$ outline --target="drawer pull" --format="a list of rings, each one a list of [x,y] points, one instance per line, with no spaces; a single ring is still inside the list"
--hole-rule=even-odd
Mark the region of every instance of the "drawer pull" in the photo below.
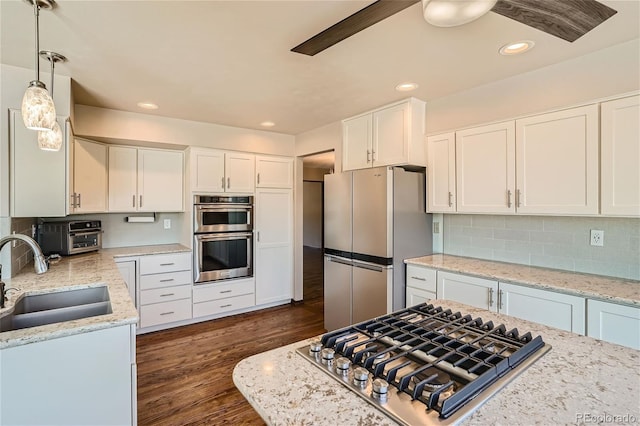
[[[411,279],[413,279],[421,281],[426,281],[426,278],[417,277],[415,276],[411,276]]]
[[[161,282],[170,282],[175,280],[172,278],[170,279],[165,279],[158,281]]]
[[[160,313],[161,316],[170,315],[174,314],[175,312],[173,311],[168,312]]]
[[[161,294],[160,297],[165,297],[172,296],[175,294],[173,293],[169,293],[167,294]]]
[[[225,308],[230,307],[233,305],[231,304],[227,304],[225,305],[221,305],[220,308]]]
[[[160,266],[170,266],[175,264],[172,262],[170,263],[161,263]]]
[[[221,295],[223,293],[230,293],[233,291],[231,290],[223,290],[225,291],[220,291]]]

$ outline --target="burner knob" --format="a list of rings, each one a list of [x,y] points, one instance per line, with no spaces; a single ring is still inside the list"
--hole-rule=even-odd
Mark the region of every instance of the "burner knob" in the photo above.
[[[327,365],[332,363],[334,359],[335,351],[330,348],[326,348],[321,350],[322,362],[323,364]]]
[[[336,360],[336,370],[343,375],[347,375],[350,367],[351,365],[351,360],[345,357],[341,357]]]
[[[322,345],[320,341],[316,340],[315,340],[310,343],[309,351],[309,355],[314,356],[318,355],[322,349]]]
[[[385,380],[378,378],[373,380],[372,389],[373,389],[372,394],[373,398],[377,399],[381,401],[386,401],[387,397],[388,390],[389,384]]]
[[[369,374],[368,370],[362,367],[358,367],[354,369],[353,378],[353,382],[354,384],[363,388],[366,387],[368,380]]]

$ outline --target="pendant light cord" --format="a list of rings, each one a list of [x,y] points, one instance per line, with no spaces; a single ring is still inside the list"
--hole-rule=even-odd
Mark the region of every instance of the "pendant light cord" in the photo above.
[[[35,60],[36,80],[38,81],[40,80],[39,73],[39,15],[39,9],[38,0],[32,0],[34,5],[35,25]]]

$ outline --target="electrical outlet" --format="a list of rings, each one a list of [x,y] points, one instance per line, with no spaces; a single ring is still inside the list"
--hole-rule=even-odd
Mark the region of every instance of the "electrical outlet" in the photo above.
[[[433,234],[439,234],[440,232],[440,222],[434,222],[433,225]]]
[[[170,229],[171,227],[171,219],[164,219],[164,229]]]
[[[604,231],[602,230],[591,230],[590,233],[590,245],[593,246],[603,246],[604,244]]]

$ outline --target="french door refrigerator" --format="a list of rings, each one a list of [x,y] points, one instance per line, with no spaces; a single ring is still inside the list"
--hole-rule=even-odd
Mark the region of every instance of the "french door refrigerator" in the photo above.
[[[324,188],[324,222],[325,238],[324,261],[324,327],[329,331],[391,312],[405,307],[405,268],[403,262],[406,258],[426,255],[432,253],[432,224],[431,215],[425,213],[425,171],[412,171],[397,167],[380,167],[375,168],[325,175]]]

